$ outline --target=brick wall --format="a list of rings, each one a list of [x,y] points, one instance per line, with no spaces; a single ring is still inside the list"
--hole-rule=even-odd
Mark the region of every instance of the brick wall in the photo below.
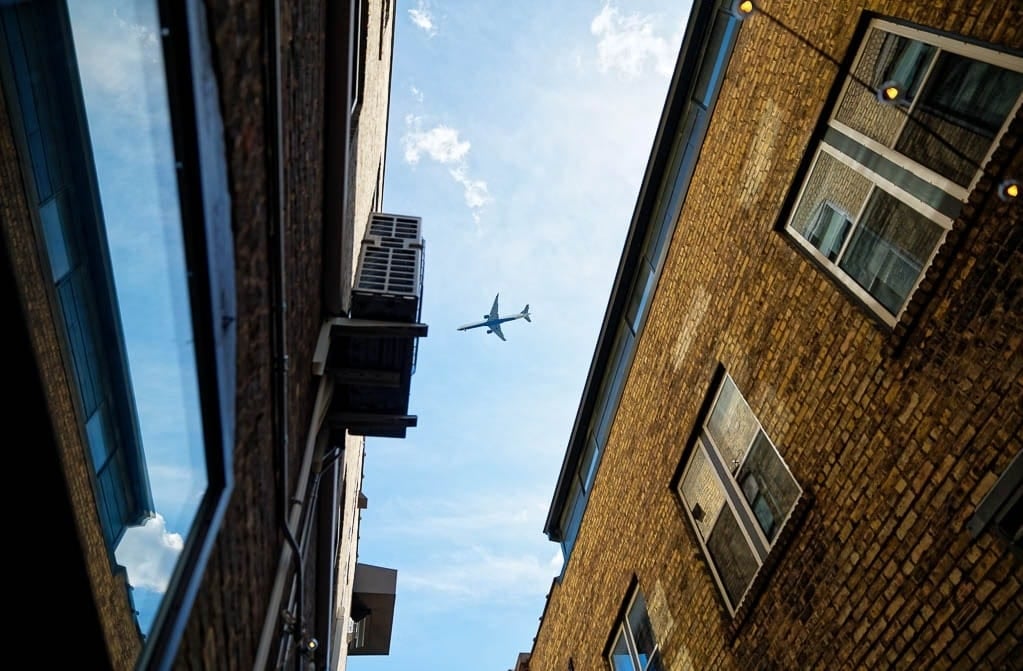
[[[982,179],[926,283],[911,329],[892,330],[879,324],[777,231],[779,212],[837,73],[835,65],[767,17],[754,15],[744,22],[572,556],[561,584],[553,587],[530,659],[531,670],[551,671],[604,669],[603,651],[634,573],[643,589],[667,669],[1017,668],[1023,656],[1023,566],[990,533],[973,540],[964,527],[982,497],[1020,449],[1023,424],[1023,225],[1019,206],[1002,203]],[[728,370],[812,502],[745,620],[735,629],[670,484],[719,364]],[[1014,49],[1023,45],[1023,16],[1012,2],[764,2],[761,6],[814,45],[841,62],[864,8]],[[1018,118],[994,160],[1022,174]]]

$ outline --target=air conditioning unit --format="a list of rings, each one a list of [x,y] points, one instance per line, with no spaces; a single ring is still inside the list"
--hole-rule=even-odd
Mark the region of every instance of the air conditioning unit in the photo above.
[[[362,242],[351,296],[351,314],[352,318],[407,322],[418,322],[421,308],[425,245],[421,229],[421,219],[417,217],[379,213],[372,213],[370,218],[366,234]]]

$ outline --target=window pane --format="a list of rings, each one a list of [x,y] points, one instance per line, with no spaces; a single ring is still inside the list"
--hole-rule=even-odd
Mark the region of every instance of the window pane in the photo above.
[[[924,90],[899,139],[896,149],[909,157],[964,186],[968,186],[986,155],[994,139],[1023,90],[1023,74],[948,52],[941,52]]]
[[[760,432],[748,457],[738,475],[738,479],[745,497],[768,540],[773,541],[781,525],[793,509],[800,493],[800,488],[766,435]]]
[[[664,671],[664,668],[659,651],[656,651],[650,658],[645,667],[646,671]]]
[[[917,94],[927,68],[936,50],[933,46],[873,28],[867,36],[858,62],[835,114],[836,120],[887,146],[893,145],[906,117],[903,107],[908,105]],[[897,81],[903,94],[903,105],[886,105],[879,103],[875,92],[887,81]]]
[[[645,602],[642,594],[638,594],[628,614],[628,625],[633,637],[636,647],[636,651],[640,661],[641,668],[646,668],[650,656],[655,652],[656,646],[651,624],[647,614]]]
[[[855,219],[870,193],[871,182],[827,153],[819,152],[815,166],[808,178],[790,226],[829,259],[834,261],[848,233],[846,219]]]
[[[898,314],[930,259],[943,234],[943,229],[911,208],[880,189],[875,189],[846,252],[838,265],[893,314]]]
[[[694,520],[699,534],[706,540],[724,504],[725,495],[721,485],[705,452],[702,441],[698,441],[694,448],[690,463],[680,487],[682,497]]]
[[[806,233],[805,238],[824,254],[831,262],[836,260],[851,227],[851,222],[848,216],[837,210],[828,203],[821,203],[817,213]]]
[[[707,548],[732,607],[737,608],[746,590],[751,583],[760,566],[730,507],[726,506],[721,512],[707,542]]]
[[[41,222],[52,274],[52,278],[55,283],[66,275],[71,265],[68,248],[64,236],[63,214],[61,210],[60,195],[49,200],[39,208]]]
[[[623,630],[619,634],[614,647],[611,658],[614,671],[636,671],[632,658],[629,652],[627,641]]]
[[[720,393],[707,424],[707,430],[732,473],[738,468],[759,427],[759,423],[730,377],[726,376],[722,384]]]

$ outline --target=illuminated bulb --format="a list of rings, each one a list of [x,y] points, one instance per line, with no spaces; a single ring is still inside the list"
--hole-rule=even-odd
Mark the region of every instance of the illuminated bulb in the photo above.
[[[894,103],[900,99],[902,93],[900,84],[895,81],[885,81],[877,91],[877,99],[884,104]]]
[[[742,13],[749,14],[753,11],[754,7],[752,0],[744,0],[738,4],[738,10]]]
[[[1010,202],[1015,200],[1019,197],[1021,189],[1019,181],[1014,179],[1006,179],[999,185],[998,194],[1003,201]]]

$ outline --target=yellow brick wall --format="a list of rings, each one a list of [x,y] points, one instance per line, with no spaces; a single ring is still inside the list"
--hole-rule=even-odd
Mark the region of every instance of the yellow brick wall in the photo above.
[[[1023,226],[1019,206],[1001,203],[984,180],[965,211],[942,275],[928,277],[929,296],[912,328],[892,350],[893,333],[864,311],[776,230],[781,207],[836,76],[836,66],[783,26],[840,62],[866,9],[1009,48],[1023,47],[1023,11],[1017,2],[817,2],[763,0],[762,5],[778,22],[758,14],[744,21],[736,46],[575,546],[561,584],[553,586],[529,662],[531,671],[580,671],[609,668],[601,656],[634,573],[645,596],[668,670],[711,669],[1013,668],[1023,657],[1023,565],[988,533],[974,541],[964,527],[984,494],[1021,448],[1023,423]],[[750,614],[735,630],[670,484],[719,364],[727,368],[812,502]],[[1018,118],[995,159],[1022,173]]]

